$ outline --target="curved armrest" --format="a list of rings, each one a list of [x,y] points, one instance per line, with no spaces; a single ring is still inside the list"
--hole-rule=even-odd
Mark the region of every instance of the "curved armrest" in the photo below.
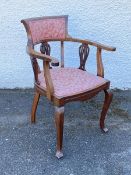
[[[48,99],[52,100],[51,99],[54,93],[54,89],[52,80],[49,67],[49,63],[52,62],[56,65],[56,63],[60,63],[59,62],[56,58],[50,57],[52,56],[47,55],[37,52],[32,48],[28,46],[27,47],[27,52],[31,57],[36,58],[43,60],[44,75],[46,84],[46,91]]]
[[[69,34],[65,40],[66,41],[78,42],[84,44],[85,44],[89,45],[87,44],[97,47],[97,75],[103,77],[104,77],[104,67],[102,61],[102,54],[101,56],[102,49],[108,51],[114,51],[117,49],[114,47],[112,47],[101,44],[100,43],[88,40],[79,39],[77,38],[72,38]]]
[[[64,40],[66,41],[79,42],[85,44],[87,44],[100,48],[104,50],[111,51],[115,51],[116,49],[116,48],[111,46],[111,47],[97,42],[88,40],[87,39],[85,40],[77,38],[74,38],[68,35],[66,39]]]
[[[28,46],[27,47],[27,53],[32,57],[40,59],[44,61],[51,62],[52,66],[59,66],[59,62],[58,59],[55,58],[45,54],[40,53],[36,51],[32,48]]]

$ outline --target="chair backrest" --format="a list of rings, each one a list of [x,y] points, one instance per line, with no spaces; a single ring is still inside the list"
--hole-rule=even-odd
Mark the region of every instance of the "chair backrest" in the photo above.
[[[65,16],[51,16],[47,17],[33,18],[21,20],[21,21],[24,25],[26,29],[28,37],[32,42],[33,44],[37,44],[40,43],[45,40],[50,40],[65,39],[67,35],[68,31],[68,16],[64,15]]]

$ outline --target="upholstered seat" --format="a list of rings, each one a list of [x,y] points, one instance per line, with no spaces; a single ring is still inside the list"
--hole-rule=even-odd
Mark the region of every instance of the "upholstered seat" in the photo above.
[[[108,82],[109,81],[103,78],[92,74],[86,71],[83,71],[79,69],[75,68],[58,68],[56,69],[50,69],[51,77],[53,82],[54,90],[54,95],[58,98],[70,96],[78,94],[92,90],[99,87]],[[42,72],[38,74],[39,84],[40,82],[40,87],[46,91],[46,85],[43,71],[40,71]]]

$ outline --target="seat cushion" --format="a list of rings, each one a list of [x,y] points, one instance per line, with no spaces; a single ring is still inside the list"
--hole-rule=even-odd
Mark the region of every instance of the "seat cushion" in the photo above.
[[[85,71],[75,68],[52,68],[54,69],[50,69],[50,71],[53,83],[54,89],[54,95],[58,98],[60,98],[74,95],[92,90],[103,85],[109,81],[105,79],[97,76]],[[40,74],[39,72],[38,78],[40,83],[40,87],[45,90],[46,90],[46,86],[45,82],[44,73],[42,70]]]

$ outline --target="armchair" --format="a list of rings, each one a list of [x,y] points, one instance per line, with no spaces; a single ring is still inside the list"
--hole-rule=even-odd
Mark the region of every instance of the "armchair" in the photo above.
[[[105,132],[109,131],[105,126],[104,122],[109,107],[112,100],[113,94],[109,90],[110,85],[110,81],[104,78],[104,69],[101,56],[102,50],[111,51],[115,51],[116,49],[115,47],[111,47],[95,42],[88,40],[80,39],[71,37],[68,33],[68,16],[54,16],[52,17],[45,17],[25,19],[21,21],[24,25],[26,30],[28,39],[27,46],[27,53],[29,54],[31,61],[34,74],[34,85],[35,93],[31,113],[31,121],[34,123],[36,119],[36,111],[40,96],[44,95],[51,101],[55,108],[55,120],[56,126],[57,140],[56,157],[59,158],[63,157],[62,146],[63,135],[64,115],[64,105],[69,102],[74,101],[80,101],[87,100],[98,94],[100,91],[104,91],[105,95],[105,99],[100,118],[100,128]],[[64,68],[64,42],[76,42],[80,44],[79,51],[80,60],[80,64],[79,68]],[[97,48],[96,59],[97,57],[97,75],[92,74],[85,70],[85,65],[87,58],[89,54],[89,46],[91,45]],[[59,41],[61,45],[61,57],[60,61],[50,56],[51,47],[48,43],[53,41]],[[43,61],[43,68],[41,71],[37,61],[39,59]],[[41,43],[40,52],[35,51],[34,46]],[[58,66],[58,68],[53,68],[53,66]]]

